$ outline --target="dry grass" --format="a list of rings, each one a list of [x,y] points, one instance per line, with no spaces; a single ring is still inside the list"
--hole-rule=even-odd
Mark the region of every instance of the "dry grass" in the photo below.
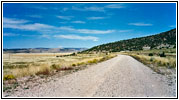
[[[165,68],[164,67],[169,69],[170,68],[176,68],[176,49],[153,49],[151,50],[145,50],[125,52],[120,52],[117,54],[122,54],[129,55],[135,58],[143,63],[147,65],[152,65],[153,67],[153,64],[155,68],[161,67]],[[164,55],[162,58],[161,54],[165,54]]]
[[[40,53],[32,54],[26,53],[28,54],[22,53],[24,54],[12,54],[11,53],[10,58],[8,54],[3,54],[3,76],[12,75],[16,77],[22,77],[32,75],[38,75],[42,74],[45,75],[49,75],[52,71],[53,70],[69,70],[74,68],[72,67],[83,66],[85,65],[97,63],[102,61],[107,60],[115,56],[115,54],[111,54],[107,55],[103,54],[81,54],[65,56],[58,56],[57,58],[57,55],[68,55],[66,54],[62,54],[56,53],[58,54],[50,53],[51,54],[44,53]]]
[[[168,57],[152,56],[142,55],[134,54],[130,54],[130,56],[131,56],[143,63],[149,67],[156,72],[160,74],[167,75],[169,75],[173,73],[172,69],[173,70],[176,70],[176,58],[174,57]]]
[[[9,69],[9,72],[7,73],[3,73],[6,74],[11,74],[15,76],[16,77],[21,77],[31,75],[39,74],[44,72],[44,73],[48,71],[49,72],[50,71],[50,67],[46,64],[43,64],[39,66],[31,66],[23,68],[19,68]],[[48,73],[47,74],[48,76]]]
[[[151,56],[141,55],[134,54],[130,55],[134,57],[135,58],[136,58],[141,61],[145,63],[146,64],[156,64],[156,65],[170,68],[175,68],[176,66],[176,59],[172,57],[163,57],[155,56]]]
[[[27,57],[33,57],[38,56],[36,57],[43,56],[41,57],[46,56],[46,57],[49,56],[47,57],[54,56],[58,56],[65,55],[69,55],[73,53],[18,53],[14,54],[10,54],[14,56]]]

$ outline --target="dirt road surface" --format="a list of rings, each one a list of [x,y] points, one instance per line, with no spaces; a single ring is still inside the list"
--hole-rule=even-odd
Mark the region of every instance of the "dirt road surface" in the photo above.
[[[149,68],[144,65],[133,58],[129,56],[123,55],[119,55],[116,57],[111,59],[104,62],[93,65],[83,70],[61,77],[59,77],[53,80],[43,84],[36,86],[32,88],[21,91],[17,91],[10,95],[10,97],[174,97],[175,95],[175,91],[173,87],[174,86],[169,86],[167,82],[167,78],[164,76],[156,73]]]

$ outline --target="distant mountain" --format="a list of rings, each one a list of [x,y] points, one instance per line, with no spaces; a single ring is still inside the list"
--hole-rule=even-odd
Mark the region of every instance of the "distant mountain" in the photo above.
[[[82,53],[99,52],[107,52],[105,51],[112,52],[127,51],[138,50],[142,50],[153,49],[170,48],[176,48],[176,29],[174,29],[154,35],[144,37],[136,38],[125,40],[123,40],[111,43],[104,44],[97,46],[91,48],[82,52]]]
[[[23,49],[19,48],[20,49],[16,48],[18,49],[3,49],[3,53],[58,53],[73,52],[77,52],[82,51],[87,49],[85,48],[21,48]]]

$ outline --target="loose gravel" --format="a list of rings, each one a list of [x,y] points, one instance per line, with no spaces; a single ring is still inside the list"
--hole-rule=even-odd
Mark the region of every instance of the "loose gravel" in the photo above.
[[[48,82],[35,86],[31,88],[22,90],[18,90],[10,94],[7,95],[10,97],[175,97],[176,95],[175,89],[176,89],[174,82],[168,79],[166,76],[155,73],[154,71],[144,65],[133,58],[129,56],[124,55],[120,55],[116,57],[106,61],[91,66],[87,68],[62,77],[58,77]]]

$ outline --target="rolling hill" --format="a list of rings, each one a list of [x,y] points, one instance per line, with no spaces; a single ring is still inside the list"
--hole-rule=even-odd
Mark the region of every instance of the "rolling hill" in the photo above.
[[[72,52],[76,52],[86,50],[86,48],[21,48],[23,49],[18,48],[16,49],[3,49],[3,53],[57,53]]]
[[[125,40],[123,40],[111,43],[104,44],[90,48],[90,49],[80,52],[83,53],[100,52],[113,52],[126,51],[141,50],[154,49],[171,48],[176,48],[176,27],[175,29],[171,29],[171,30],[154,35],[144,37],[136,38]]]

